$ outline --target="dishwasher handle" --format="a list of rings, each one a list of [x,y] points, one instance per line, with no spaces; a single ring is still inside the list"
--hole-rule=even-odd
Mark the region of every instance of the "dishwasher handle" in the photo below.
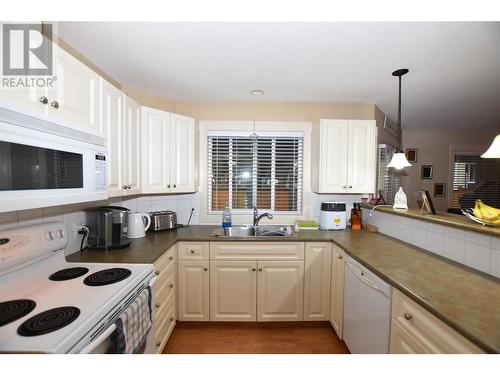
[[[377,282],[368,276],[366,275],[365,271],[358,267],[354,264],[348,261],[346,263],[351,269],[355,276],[365,284],[371,288],[376,290],[378,291],[385,296],[390,299],[392,297],[386,293],[383,289],[378,286]]]

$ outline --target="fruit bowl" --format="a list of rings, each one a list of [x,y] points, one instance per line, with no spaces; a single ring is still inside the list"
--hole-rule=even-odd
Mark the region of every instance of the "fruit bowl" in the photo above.
[[[463,209],[461,210],[463,214],[464,215],[471,220],[477,223],[481,224],[485,226],[500,227],[500,223],[497,224],[489,222],[486,222],[474,216],[472,209]]]

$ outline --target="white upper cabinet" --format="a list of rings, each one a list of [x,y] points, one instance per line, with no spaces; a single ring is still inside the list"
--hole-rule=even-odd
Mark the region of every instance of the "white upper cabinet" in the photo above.
[[[319,128],[314,138],[312,167],[313,177],[312,185],[314,193],[375,193],[376,161],[377,157],[376,150],[376,126],[374,120],[321,120]]]
[[[107,144],[107,172],[108,196],[120,196],[124,194],[124,178],[123,173],[124,165],[124,161],[122,157],[123,152],[124,114],[124,97],[122,92],[108,82],[101,78],[100,87],[101,95],[101,113],[100,130],[106,136]]]
[[[147,107],[142,107],[142,130],[143,180],[142,192],[147,193],[182,193],[195,191],[195,162],[194,158],[195,148],[195,124],[194,119],[184,116],[174,114]]]
[[[80,130],[87,131],[95,134],[99,134],[99,75],[97,74],[61,48],[54,44],[54,75],[58,78],[55,82],[55,89],[48,89],[46,95],[48,102],[46,106],[51,121],[57,122],[72,127],[76,127]]]
[[[141,182],[142,177],[141,172],[142,170],[141,165],[142,161],[141,146],[141,106],[124,94],[124,107],[125,111],[124,118],[123,157],[124,163],[123,174],[125,195],[132,195],[141,193]]]

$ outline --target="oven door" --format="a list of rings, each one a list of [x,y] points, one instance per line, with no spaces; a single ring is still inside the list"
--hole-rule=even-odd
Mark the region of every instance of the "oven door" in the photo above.
[[[2,212],[105,199],[107,198],[106,169],[106,148],[101,145],[78,140],[64,135],[64,127],[56,134],[24,127],[0,121],[0,212]]]

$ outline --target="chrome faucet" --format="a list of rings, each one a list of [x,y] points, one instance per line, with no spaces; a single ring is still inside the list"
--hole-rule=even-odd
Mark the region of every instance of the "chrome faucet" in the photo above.
[[[272,219],[273,217],[273,215],[269,213],[264,213],[259,216],[258,213],[256,206],[253,206],[253,227],[258,226],[258,224],[263,217],[267,217],[268,219]]]

